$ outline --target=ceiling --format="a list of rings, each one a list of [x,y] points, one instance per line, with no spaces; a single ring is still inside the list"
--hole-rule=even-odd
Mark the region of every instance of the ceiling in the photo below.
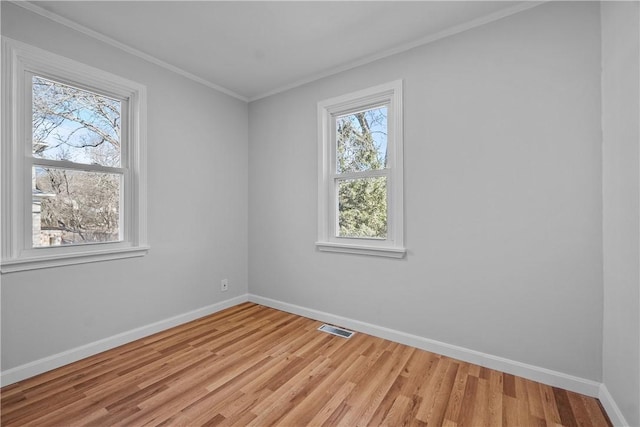
[[[241,99],[252,100],[419,45],[423,43],[538,5],[532,2],[511,1],[219,1],[36,1],[24,6],[133,52]]]

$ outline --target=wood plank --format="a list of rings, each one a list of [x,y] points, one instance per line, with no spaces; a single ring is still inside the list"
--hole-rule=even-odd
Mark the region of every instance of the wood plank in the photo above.
[[[529,407],[529,412],[531,416],[544,420],[545,416],[540,389],[538,386],[538,384],[532,381],[527,381],[526,384],[527,392]]]
[[[331,358],[330,373],[314,389],[309,392],[307,398],[296,402],[295,406],[279,421],[283,425],[291,425],[296,424],[303,425],[307,425],[311,424],[311,418],[328,403],[343,384],[351,371],[363,357],[358,350],[366,345],[366,340],[361,340],[362,344],[352,347],[350,352],[345,353],[341,352],[331,353],[334,357]],[[331,338],[336,342],[342,344],[346,343],[346,340],[336,337]]]
[[[454,384],[444,416],[446,424],[448,422],[456,423],[459,418],[467,382],[469,375],[468,375],[470,364],[466,363],[461,363],[458,369]]]
[[[488,386],[489,398],[488,408],[489,418],[489,426],[498,427],[502,426],[503,422],[502,411],[503,413],[503,406],[502,402],[503,398],[503,376],[501,372],[489,370]]]
[[[374,388],[367,392],[368,397],[367,402],[363,405],[359,405],[360,410],[351,410],[352,418],[346,418],[346,423],[354,425],[357,423],[367,424],[376,411],[378,407],[407,363],[415,349],[407,346],[398,345],[392,353],[391,363],[385,366],[382,371],[375,376],[378,379]],[[380,374],[385,374],[381,378]],[[354,421],[352,424],[350,420]]]
[[[566,391],[555,387],[553,387],[553,392],[556,403],[560,417],[562,425],[569,427],[577,427],[578,425]]]
[[[448,358],[443,358],[443,362],[447,363],[446,370],[437,390],[430,412],[427,416],[427,425],[433,426],[437,426],[442,424],[451,395],[453,389],[460,365],[458,362]]]
[[[613,424],[604,409],[601,403],[598,399],[591,398],[583,395],[583,400],[590,414],[589,418],[593,424],[611,427],[613,427]]]
[[[555,400],[552,387],[547,385],[539,384],[538,387],[540,391],[541,398],[546,421],[550,424],[560,424],[561,422],[560,417]]]
[[[307,425],[323,425],[327,423],[332,416],[345,401],[348,395],[352,392],[356,385],[354,382],[347,381],[332,395],[331,399],[316,412]]]

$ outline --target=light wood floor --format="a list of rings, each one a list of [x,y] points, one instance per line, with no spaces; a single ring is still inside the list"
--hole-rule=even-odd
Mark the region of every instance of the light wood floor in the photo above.
[[[344,425],[518,426],[610,426],[598,400],[517,377],[359,333],[348,340],[317,331],[319,322],[250,303],[246,303],[6,387],[1,390],[1,421],[3,426],[61,426],[84,425],[104,426],[181,425],[189,426],[214,425],[264,426]]]

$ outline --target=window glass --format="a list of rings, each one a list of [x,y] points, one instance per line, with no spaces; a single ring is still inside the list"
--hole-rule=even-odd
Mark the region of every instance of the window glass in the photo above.
[[[53,160],[65,160],[83,164],[95,164],[111,167],[119,167],[121,162],[121,102],[89,91],[79,89],[35,75],[32,79],[32,150],[34,157]]]
[[[121,174],[90,172],[55,168],[33,167],[32,229],[33,233],[33,247],[43,247],[76,244],[120,241],[120,216]]]
[[[338,237],[386,239],[387,235],[387,176],[382,176],[374,177],[342,180],[338,180]]]
[[[336,168],[337,173],[354,172],[383,169],[387,167],[387,106],[383,106],[337,117],[336,122],[337,163]]]

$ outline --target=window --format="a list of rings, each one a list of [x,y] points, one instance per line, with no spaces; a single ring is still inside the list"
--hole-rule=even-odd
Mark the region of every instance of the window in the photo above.
[[[146,244],[145,127],[146,100],[144,86],[91,67],[9,39],[3,39],[3,77],[2,191],[2,273],[8,272],[144,255],[148,248]]]
[[[402,130],[402,80],[320,102],[318,106],[319,150],[319,205],[317,246],[321,251],[344,252],[400,258],[404,256],[403,237],[403,167]]]

